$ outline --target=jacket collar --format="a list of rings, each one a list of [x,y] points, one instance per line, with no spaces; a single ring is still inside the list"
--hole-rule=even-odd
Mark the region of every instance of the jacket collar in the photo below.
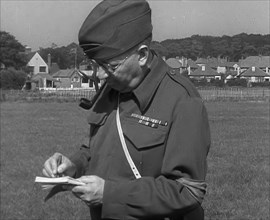
[[[142,82],[133,92],[137,99],[138,99],[140,106],[139,106],[142,113],[145,111],[156,91],[160,83],[166,74],[166,73],[168,69],[167,65],[162,59],[162,58],[153,53],[153,59],[150,65],[150,71]]]

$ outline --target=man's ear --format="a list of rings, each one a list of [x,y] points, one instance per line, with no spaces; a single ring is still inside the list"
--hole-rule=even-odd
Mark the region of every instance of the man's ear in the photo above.
[[[149,55],[149,50],[148,46],[144,45],[141,45],[138,50],[139,58],[139,62],[140,66],[144,66],[148,63],[147,62]]]

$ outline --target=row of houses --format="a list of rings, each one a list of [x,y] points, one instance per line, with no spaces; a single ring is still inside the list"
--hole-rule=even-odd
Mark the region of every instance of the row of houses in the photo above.
[[[188,76],[191,78],[202,79],[207,79],[209,82],[212,78],[217,79],[225,78],[225,82],[232,79],[237,78],[245,78],[249,82],[261,82],[270,81],[270,56],[249,56],[248,58],[242,59],[237,62],[229,62],[225,59],[217,58],[199,58],[195,61],[190,59],[175,57],[177,58],[170,58],[165,62],[170,66],[176,71],[180,73],[187,71]]]
[[[225,82],[235,78],[244,78],[251,82],[261,82],[270,81],[270,56],[252,56],[239,60],[239,62],[229,62],[225,59],[217,58],[199,58],[195,61],[189,59],[176,57],[165,60],[170,67],[180,74],[185,72],[190,78],[203,79],[207,79],[208,82],[212,79],[218,79],[225,78]],[[90,79],[94,71],[91,70],[86,62],[80,63],[79,68],[67,69],[60,69],[56,63],[52,63],[50,55],[49,53],[46,63],[37,51],[31,57],[27,65],[31,73],[31,79],[28,81],[32,89],[39,88],[81,88],[90,89],[94,88],[94,81]]]
[[[57,63],[52,63],[50,54],[48,55],[47,62],[40,56],[38,52],[35,52],[31,57],[27,64],[30,74],[27,87],[29,89],[33,89],[40,88],[38,89],[57,88],[83,88],[90,89],[94,88],[94,82],[91,78],[94,70],[89,69],[87,63],[82,62],[77,70],[77,68],[69,69],[60,69]]]

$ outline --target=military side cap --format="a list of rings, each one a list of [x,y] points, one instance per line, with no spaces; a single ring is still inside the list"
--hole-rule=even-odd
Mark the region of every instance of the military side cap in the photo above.
[[[127,51],[140,43],[152,34],[151,11],[148,3],[144,0],[104,0],[95,7],[90,13],[84,22],[79,32],[79,43],[88,57],[92,59],[101,60],[107,60],[115,57]]]

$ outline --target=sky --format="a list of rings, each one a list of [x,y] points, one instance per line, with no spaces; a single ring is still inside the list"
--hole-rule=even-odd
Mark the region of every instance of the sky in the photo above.
[[[149,4],[152,9],[153,39],[157,41],[162,41],[168,39],[179,39],[189,37],[196,34],[200,35],[221,36],[226,35],[231,36],[242,33],[253,34],[270,34],[270,0],[228,0],[224,1],[220,0],[148,0]],[[94,6],[100,2],[95,0],[31,0],[22,0],[18,1],[14,0],[0,0],[0,27],[1,31],[6,31],[13,35],[21,44],[29,46],[34,50],[38,50],[40,46],[44,48],[49,47],[54,43],[59,46],[66,46],[73,42],[78,43],[78,32],[83,22]]]

